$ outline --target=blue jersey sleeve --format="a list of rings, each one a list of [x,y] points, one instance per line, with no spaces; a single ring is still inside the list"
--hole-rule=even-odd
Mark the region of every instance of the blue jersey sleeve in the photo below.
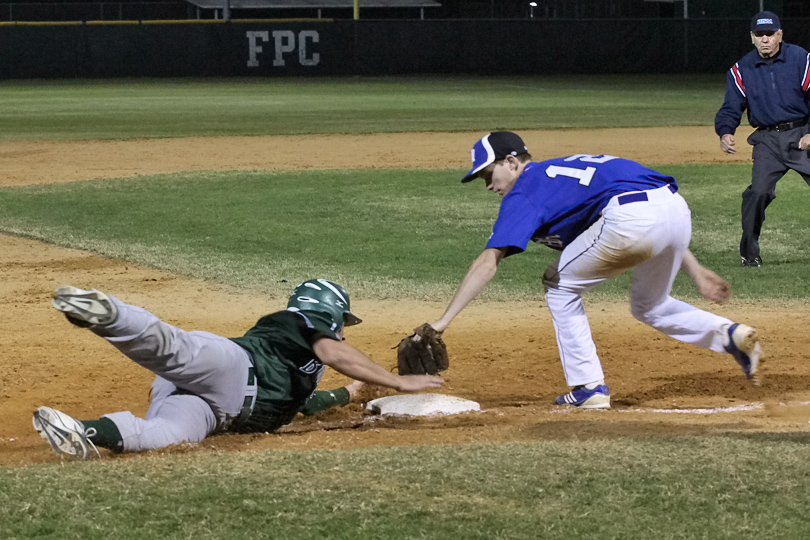
[[[506,256],[521,252],[525,250],[533,234],[539,225],[539,212],[532,202],[520,193],[516,191],[504,197],[500,209],[499,214],[485,248],[507,248]]]

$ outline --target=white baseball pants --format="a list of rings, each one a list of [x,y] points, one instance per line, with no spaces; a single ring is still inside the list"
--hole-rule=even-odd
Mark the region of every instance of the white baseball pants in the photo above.
[[[582,302],[582,294],[610,278],[634,268],[630,295],[631,311],[634,317],[667,335],[683,342],[693,344],[719,352],[725,352],[724,345],[728,343],[727,329],[733,321],[701,310],[669,296],[691,237],[691,213],[684,199],[666,187],[644,192],[648,200],[620,203],[631,199],[624,194],[614,197],[604,209],[601,218],[563,250],[560,259],[546,270],[543,278],[546,289],[546,300],[552,316],[565,377],[569,386],[583,385],[605,379]]]

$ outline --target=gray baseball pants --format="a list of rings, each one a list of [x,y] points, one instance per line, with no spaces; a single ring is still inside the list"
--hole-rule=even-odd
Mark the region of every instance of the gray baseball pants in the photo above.
[[[802,136],[808,132],[809,125],[781,132],[775,131],[756,130],[749,137],[747,142],[753,146],[752,182],[742,194],[741,216],[742,232],[740,247],[740,255],[748,260],[760,255],[759,240],[767,206],[776,198],[775,188],[778,181],[791,169],[799,173],[810,186],[810,152],[799,150],[798,143]]]
[[[167,323],[142,308],[126,304],[114,297],[110,297],[118,309],[118,319],[110,325],[91,329],[98,335],[104,338],[126,356],[157,375],[152,385],[150,406],[144,419],[140,419],[128,411],[103,415],[115,423],[122,436],[124,450],[149,450],[183,442],[199,442],[212,433],[224,429],[240,414],[247,395],[255,398],[256,392],[255,380],[249,385],[251,360],[247,351],[228,339],[208,332],[183,330]]]

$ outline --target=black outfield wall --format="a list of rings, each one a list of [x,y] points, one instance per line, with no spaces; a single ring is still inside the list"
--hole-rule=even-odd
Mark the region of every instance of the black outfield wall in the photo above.
[[[176,23],[29,25],[0,25],[0,79],[37,78],[116,77],[389,75],[394,74],[521,74],[722,72],[751,49],[747,19],[645,20],[534,20],[343,20],[337,21]],[[785,40],[810,49],[810,20],[784,20]]]

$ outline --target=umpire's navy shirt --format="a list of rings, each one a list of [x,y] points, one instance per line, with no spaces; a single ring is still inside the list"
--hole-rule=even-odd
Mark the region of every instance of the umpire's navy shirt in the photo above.
[[[715,131],[720,136],[734,133],[739,125],[743,110],[748,110],[748,120],[752,127],[769,126],[810,116],[810,56],[807,51],[796,45],[782,43],[779,53],[772,58],[762,58],[755,48],[729,70],[724,103],[715,116]]]

